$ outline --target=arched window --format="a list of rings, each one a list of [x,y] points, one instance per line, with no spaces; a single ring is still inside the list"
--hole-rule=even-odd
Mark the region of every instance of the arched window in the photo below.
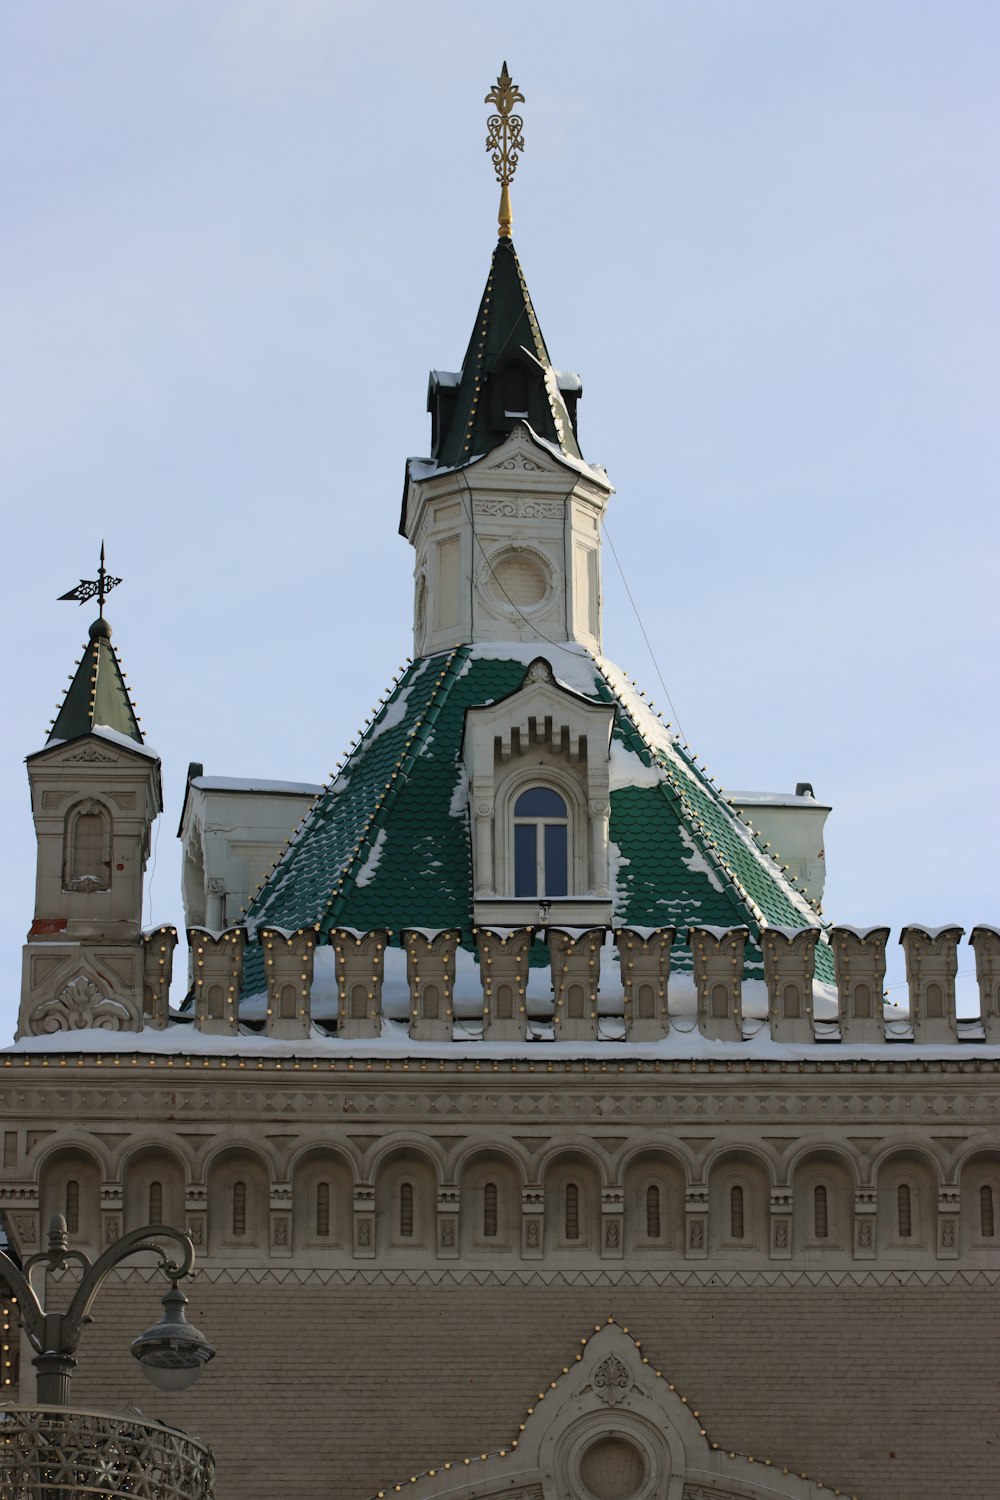
[[[245,1181],[240,1180],[233,1183],[232,1198],[232,1234],[235,1239],[245,1237],[247,1230],[247,1187]]]
[[[828,1198],[826,1185],[819,1184],[814,1189],[814,1237],[818,1239],[824,1239],[829,1237]]]
[[[148,1216],[150,1224],[159,1224],[163,1222],[163,1190],[162,1183],[158,1181],[153,1181],[149,1184],[148,1197]]]
[[[65,1197],[65,1216],[69,1235],[79,1234],[80,1224],[80,1189],[79,1180],[71,1179],[66,1182]]]
[[[551,788],[535,786],[521,793],[514,806],[514,897],[561,897],[568,894],[568,838],[569,820],[566,800]]]
[[[658,1186],[650,1185],[646,1191],[646,1238],[653,1240],[659,1239],[661,1234],[660,1193]]]
[[[483,1194],[483,1234],[485,1238],[496,1238],[498,1233],[498,1193],[497,1184],[493,1182],[488,1182],[484,1185]]]
[[[400,1185],[399,1194],[399,1236],[409,1238],[414,1236],[414,1194],[413,1185],[407,1181]]]
[[[742,1186],[734,1185],[730,1192],[730,1233],[732,1239],[739,1240],[745,1238],[744,1201],[744,1191]]]
[[[989,1184],[983,1184],[980,1189],[980,1229],[982,1238],[987,1239],[995,1238],[996,1231],[995,1226],[996,1222],[993,1190]]]
[[[317,1237],[326,1238],[330,1235],[330,1188],[328,1182],[322,1181],[317,1184],[316,1191],[316,1209],[315,1230]]]
[[[566,1185],[564,1200],[564,1236],[567,1241],[578,1241],[580,1237],[579,1188],[576,1183],[571,1182]]]
[[[897,1188],[897,1220],[898,1234],[901,1239],[908,1239],[912,1237],[912,1217],[911,1190],[908,1184],[902,1182]]]

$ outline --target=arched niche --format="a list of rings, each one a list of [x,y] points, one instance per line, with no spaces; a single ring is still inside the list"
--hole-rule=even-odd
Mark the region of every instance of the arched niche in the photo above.
[[[796,1162],[792,1178],[793,1202],[793,1248],[796,1258],[807,1264],[822,1263],[832,1255],[850,1256],[852,1252],[854,1177],[845,1159],[835,1151],[816,1150],[803,1155]]]
[[[124,1225],[126,1232],[153,1223],[167,1224],[182,1229],[186,1228],[185,1199],[185,1170],[180,1160],[173,1152],[152,1145],[132,1153],[123,1165]]]
[[[460,1177],[462,1257],[469,1260],[488,1260],[499,1254],[506,1255],[519,1252],[521,1232],[521,1198],[522,1178],[519,1168],[506,1155],[486,1150],[473,1154],[464,1161]]]
[[[601,1244],[601,1184],[597,1167],[591,1159],[582,1152],[569,1150],[557,1153],[546,1162],[543,1178],[545,1209],[545,1245],[547,1255],[570,1258],[582,1254],[599,1255]]]
[[[265,1162],[253,1149],[236,1146],[225,1150],[211,1161],[207,1179],[207,1194],[210,1255],[242,1263],[245,1259],[256,1258],[269,1246],[269,1175]]]
[[[42,1213],[42,1237],[44,1243],[52,1217],[59,1213],[66,1219],[71,1247],[93,1255],[102,1249],[100,1201],[101,1168],[96,1157],[80,1147],[68,1146],[49,1155],[42,1166],[40,1181],[40,1201]]]
[[[296,1251],[308,1251],[311,1255],[342,1250],[351,1245],[353,1174],[348,1164],[340,1154],[318,1146],[301,1156],[295,1163],[292,1179],[293,1201],[293,1245]]]
[[[729,1151],[715,1158],[711,1165],[709,1177],[709,1244],[711,1252],[738,1261],[745,1257],[768,1255],[770,1176],[764,1163],[755,1155],[742,1151]]]
[[[889,1263],[923,1262],[936,1258],[938,1176],[928,1159],[915,1152],[900,1150],[889,1154],[879,1163],[876,1180],[878,1201],[876,1237],[877,1257]]]
[[[625,1196],[625,1247],[645,1258],[668,1256],[683,1257],[685,1244],[685,1174],[680,1162],[667,1152],[648,1150],[633,1156],[626,1166],[623,1185]]]
[[[376,1227],[376,1246],[379,1254],[392,1260],[405,1261],[415,1255],[422,1257],[434,1254],[436,1245],[436,1219],[437,1171],[430,1157],[417,1148],[399,1146],[381,1159],[376,1170],[375,1185]]]
[[[963,1163],[960,1176],[961,1206],[960,1238],[962,1251],[973,1256],[978,1263],[993,1265],[1000,1263],[1000,1152],[985,1150],[976,1152]]]

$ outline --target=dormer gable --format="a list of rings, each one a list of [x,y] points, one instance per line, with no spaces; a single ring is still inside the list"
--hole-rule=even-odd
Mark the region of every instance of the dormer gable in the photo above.
[[[615,717],[615,704],[588,698],[558,682],[549,659],[539,656],[529,665],[519,690],[498,701],[469,708],[466,713],[461,755],[468,779],[473,838],[474,915],[477,925],[515,926],[554,922],[572,926],[602,925],[610,921],[608,835],[611,736]]]

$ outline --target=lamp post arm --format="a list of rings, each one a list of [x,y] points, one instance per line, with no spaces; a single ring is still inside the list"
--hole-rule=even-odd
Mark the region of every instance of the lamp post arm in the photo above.
[[[29,1281],[12,1259],[6,1253],[0,1252],[0,1274],[11,1287],[18,1300],[21,1324],[24,1328],[34,1349],[39,1353],[44,1348],[44,1312],[37,1296]]]
[[[63,1318],[63,1341],[66,1352],[73,1353],[78,1346],[83,1328],[90,1319],[90,1310],[107,1276],[117,1265],[134,1254],[144,1251],[152,1251],[158,1256],[161,1269],[168,1280],[174,1283],[190,1274],[195,1258],[193,1243],[186,1233],[165,1225],[155,1225],[128,1232],[101,1254],[88,1269]],[[180,1247],[181,1254],[176,1260],[172,1260],[162,1245],[155,1243],[156,1238],[172,1240]]]

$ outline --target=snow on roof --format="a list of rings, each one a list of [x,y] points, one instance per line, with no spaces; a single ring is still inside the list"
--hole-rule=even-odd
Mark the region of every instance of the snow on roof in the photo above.
[[[737,790],[723,789],[723,794],[731,804],[738,807],[751,806],[771,806],[806,807],[816,810],[831,811],[829,805],[818,802],[815,797],[798,795],[787,793]]]
[[[190,785],[198,790],[211,791],[247,792],[315,797],[324,789],[321,785],[301,782],[255,778],[240,778],[216,776],[199,776],[191,778]]]

